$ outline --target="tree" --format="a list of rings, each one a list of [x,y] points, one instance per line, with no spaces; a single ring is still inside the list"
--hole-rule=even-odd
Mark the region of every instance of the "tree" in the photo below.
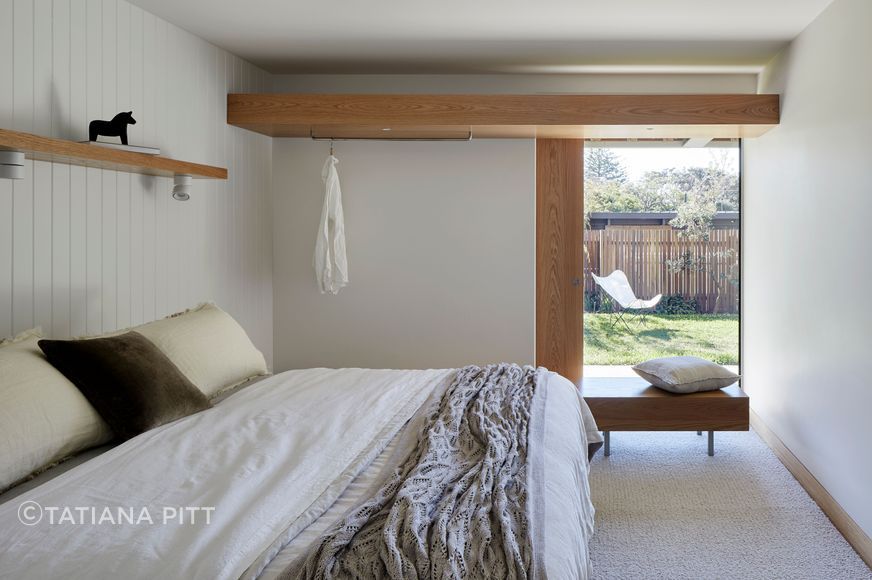
[[[718,250],[696,255],[689,251],[685,252],[677,259],[665,261],[669,271],[676,274],[683,273],[700,273],[707,274],[714,284],[716,291],[715,303],[711,312],[716,315],[719,311],[721,296],[728,283],[737,287],[739,280],[739,268],[737,252],[731,248],[724,250]]]
[[[675,211],[678,205],[683,199],[683,195],[678,186],[675,179],[675,170],[670,169],[659,171],[649,171],[644,174],[640,182],[634,185],[635,195],[639,198],[642,211],[651,212],[662,212]]]
[[[585,182],[585,212],[633,212],[642,211],[639,198],[635,196],[631,188],[619,182],[594,180]]]
[[[708,169],[692,168],[677,175],[676,183],[685,196],[685,201],[678,206],[676,216],[670,223],[673,227],[681,229],[679,236],[699,243],[696,252],[687,251],[675,260],[666,260],[667,268],[674,273],[706,273],[714,284],[717,293],[712,313],[718,313],[722,294],[727,284],[737,285],[739,272],[737,253],[733,250],[710,250],[708,244],[715,214],[723,204],[727,202],[732,194],[731,189],[736,180],[732,175],[713,162]],[[737,198],[738,190],[737,186],[734,192]]]
[[[708,241],[716,212],[717,206],[714,199],[709,191],[692,190],[689,194],[687,200],[678,206],[675,217],[669,223],[675,228],[680,229],[679,236],[685,238],[696,241]]]
[[[597,147],[587,147],[585,155],[585,176],[586,180],[603,182],[608,181],[623,183],[627,181],[626,171],[623,166],[619,158],[612,149]]]
[[[618,154],[612,148],[590,147],[585,151],[585,177],[586,205],[588,211],[607,212],[625,212],[629,211],[658,212],[678,211],[681,206],[699,194],[704,194],[705,202],[712,203],[717,211],[738,211],[738,176],[730,166],[730,155],[725,151],[712,151],[712,160],[708,167],[672,168],[647,172],[639,179],[631,182]]]
[[[726,205],[733,203],[732,198],[735,194],[735,208],[738,208],[738,188],[735,176],[725,170],[726,157],[722,156],[711,163],[708,168],[691,168],[678,172],[674,172],[673,179],[684,200],[678,205],[675,218],[671,221],[671,225],[682,230],[681,236],[698,241],[708,241],[715,214]]]

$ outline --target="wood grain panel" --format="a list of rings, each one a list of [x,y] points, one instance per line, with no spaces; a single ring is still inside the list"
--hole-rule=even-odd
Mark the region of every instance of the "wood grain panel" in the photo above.
[[[311,126],[308,136],[318,139],[329,139],[338,136],[342,139],[353,140],[357,139],[378,140],[382,139],[391,140],[409,140],[437,138],[451,140],[468,140],[472,134],[472,128],[468,126],[432,126],[398,127],[394,128],[369,126],[345,125],[337,126],[329,125],[327,126]]]
[[[307,137],[315,126],[321,134],[340,138],[343,131],[383,128],[402,129],[427,134],[434,127],[471,127],[474,135],[485,137],[508,137],[583,138],[657,136],[691,137],[697,134],[691,126],[728,127],[714,137],[741,137],[779,123],[779,96],[748,94],[706,95],[492,95],[314,94],[229,94],[228,98],[227,123],[272,136],[291,137]]]
[[[583,140],[544,139],[536,141],[536,363],[561,374],[574,382],[580,381],[583,362],[583,256]]]
[[[724,124],[694,125],[518,125],[424,126],[395,127],[387,134],[381,132],[381,127],[375,126],[340,125],[317,126],[301,125],[253,124],[237,125],[254,132],[279,138],[307,138],[313,135],[320,138],[351,139],[363,138],[374,139],[391,139],[398,137],[424,139],[441,139],[468,136],[470,132],[474,139],[496,138],[519,139],[551,138],[556,139],[640,140],[685,139],[691,138],[724,139],[753,138],[761,136],[776,125],[728,125]]]
[[[4,129],[0,129],[0,149],[24,151],[29,159],[119,171],[167,177],[171,177],[176,174],[188,174],[198,178],[219,179],[227,179],[227,170],[223,168],[176,160],[161,156],[122,151],[81,143]]]
[[[582,380],[582,393],[592,412],[599,428],[606,431],[631,431],[710,430],[749,430],[749,398],[737,385],[714,391],[681,395],[670,393],[652,386],[640,378],[587,378]]]
[[[778,95],[737,94],[679,95],[477,95],[331,94],[229,94],[228,99],[228,120],[231,124],[246,123],[264,123],[310,125],[379,125],[385,123],[409,126],[422,125],[617,125],[640,124],[648,125],[703,124],[772,124],[778,122]]]

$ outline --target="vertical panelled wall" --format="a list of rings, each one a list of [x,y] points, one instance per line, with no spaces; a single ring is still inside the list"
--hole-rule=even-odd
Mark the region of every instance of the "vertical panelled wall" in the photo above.
[[[211,299],[235,316],[271,361],[272,341],[271,139],[225,124],[226,92],[253,92],[269,90],[269,74],[126,2],[114,0],[0,0],[0,127],[73,140],[87,139],[88,120],[110,118],[121,110],[132,110],[138,123],[130,128],[130,143],[159,146],[163,155],[229,168],[229,181],[195,180],[190,202],[175,202],[170,196],[172,180],[28,160],[26,180],[0,180],[0,338],[37,325],[54,338],[100,333],[151,320]]]

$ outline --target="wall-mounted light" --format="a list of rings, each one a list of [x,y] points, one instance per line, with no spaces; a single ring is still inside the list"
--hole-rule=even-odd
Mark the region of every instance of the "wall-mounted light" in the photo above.
[[[172,197],[178,201],[186,201],[190,199],[190,192],[193,180],[192,175],[180,174],[176,174],[174,177],[174,186],[172,192]]]
[[[15,179],[24,179],[25,175],[24,163],[25,161],[25,156],[23,152],[16,151],[0,150],[0,178]]]

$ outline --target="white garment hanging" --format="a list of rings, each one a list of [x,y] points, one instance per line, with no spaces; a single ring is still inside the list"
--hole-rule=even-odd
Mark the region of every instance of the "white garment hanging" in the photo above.
[[[348,284],[348,276],[345,239],[344,220],[338,171],[336,167],[338,160],[331,152],[322,168],[322,179],[326,188],[319,229],[315,247],[314,264],[318,286],[321,293],[338,294],[339,290]]]

